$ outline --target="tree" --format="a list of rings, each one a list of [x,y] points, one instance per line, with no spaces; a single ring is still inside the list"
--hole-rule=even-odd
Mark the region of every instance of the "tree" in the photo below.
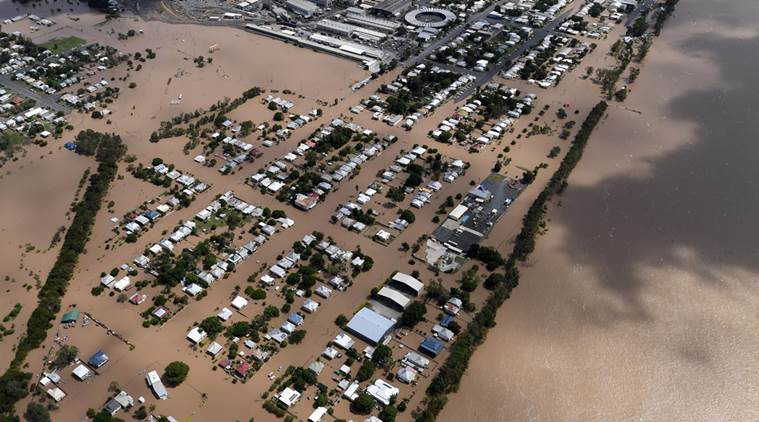
[[[216,336],[224,330],[224,327],[217,317],[213,316],[205,319],[198,325],[204,331],[205,331],[208,336],[212,337]]]
[[[306,335],[306,330],[296,330],[290,335],[289,339],[290,343],[294,344],[298,344],[302,342]]]
[[[340,327],[342,328],[343,327],[347,324],[349,320],[348,319],[345,315],[341,314],[339,314],[335,320],[335,324]]]
[[[407,209],[400,213],[400,218],[406,221],[410,224],[414,222],[415,220],[415,215],[411,210]]]
[[[273,116],[273,120],[276,121],[282,121],[284,118],[284,116],[282,112],[276,112]]]
[[[47,422],[51,421],[50,413],[46,407],[39,403],[35,402],[30,402],[27,407],[26,411],[24,414],[24,419],[29,422]]]
[[[400,318],[399,323],[403,326],[410,328],[412,328],[420,322],[423,321],[426,313],[426,307],[423,303],[418,301],[414,301],[406,308]]]
[[[239,321],[231,325],[227,330],[227,335],[234,337],[244,337],[249,332],[251,327],[249,323],[245,321]]]
[[[374,373],[376,369],[376,365],[370,360],[364,360],[356,375],[356,381],[362,382],[370,379]]]
[[[383,367],[389,364],[392,359],[392,350],[386,345],[382,344],[382,345],[377,346],[375,350],[372,355],[372,361],[378,365]]]
[[[54,361],[53,365],[57,368],[62,368],[67,366],[73,362],[76,358],[79,352],[78,347],[71,345],[63,345],[59,350]]]
[[[367,393],[363,392],[352,402],[351,406],[353,411],[358,414],[369,414],[373,409],[375,405],[375,401],[373,397]]]
[[[603,12],[604,8],[598,3],[594,3],[590,8],[588,14],[589,12],[589,15],[595,18],[599,17],[602,12]]]
[[[179,361],[175,361],[167,365],[164,372],[162,379],[168,386],[175,387],[181,384],[186,378],[189,372],[189,367],[186,363]]]
[[[387,406],[380,412],[379,417],[383,422],[395,422],[398,411],[396,407],[391,404]]]

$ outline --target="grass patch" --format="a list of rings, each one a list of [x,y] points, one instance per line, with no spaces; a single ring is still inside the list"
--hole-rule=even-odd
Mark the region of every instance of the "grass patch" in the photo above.
[[[40,45],[42,47],[51,51],[52,53],[56,54],[79,47],[85,44],[87,42],[83,39],[75,36],[68,36],[70,37],[58,38],[54,38]]]
[[[0,151],[3,151],[11,153],[19,146],[23,144],[27,139],[24,135],[11,129],[7,129],[0,134]]]

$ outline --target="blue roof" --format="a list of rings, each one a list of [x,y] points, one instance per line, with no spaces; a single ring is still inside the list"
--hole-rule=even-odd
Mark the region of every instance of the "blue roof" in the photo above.
[[[161,215],[160,214],[159,212],[155,210],[150,210],[152,211],[148,211],[144,214],[147,218],[152,219],[156,218]]]
[[[434,356],[438,355],[442,351],[444,347],[443,343],[431,336],[427,336],[422,342],[420,346],[420,349]]]
[[[441,323],[440,325],[447,328],[451,321],[452,322],[454,320],[454,316],[450,315],[444,315],[443,319],[442,317]]]
[[[298,325],[302,323],[303,321],[303,317],[300,315],[296,313],[289,314],[288,321],[296,325]]]
[[[101,366],[107,362],[108,360],[108,356],[101,350],[92,355],[88,361],[89,364],[97,368]]]
[[[365,340],[375,344],[380,343],[385,336],[393,329],[395,322],[377,313],[369,308],[365,307],[358,311],[348,323],[346,328],[355,334],[360,336]]]

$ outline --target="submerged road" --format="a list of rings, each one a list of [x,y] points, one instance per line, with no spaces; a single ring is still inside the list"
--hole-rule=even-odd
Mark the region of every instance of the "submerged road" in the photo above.
[[[23,82],[12,79],[11,75],[0,75],[0,84],[9,90],[24,97],[34,100],[37,106],[46,108],[56,112],[69,112],[68,108],[57,102],[60,96],[51,95],[39,92],[32,89]]]

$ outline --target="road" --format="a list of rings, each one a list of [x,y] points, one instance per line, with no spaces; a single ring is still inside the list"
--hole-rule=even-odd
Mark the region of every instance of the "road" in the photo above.
[[[566,18],[575,13],[575,9],[571,8],[555,18],[547,24],[542,27],[535,30],[532,36],[525,41],[521,43],[512,51],[505,55],[485,72],[469,72],[477,78],[463,90],[456,94],[453,101],[458,101],[467,97],[474,93],[476,89],[486,83],[498,74],[501,70],[501,65],[506,62],[511,62],[518,58],[527,51],[541,42],[546,35],[552,34],[555,30]]]
[[[37,106],[46,108],[56,112],[62,112],[66,113],[70,110],[65,106],[57,102],[60,96],[46,94],[32,89],[24,82],[12,79],[11,75],[0,75],[0,85],[17,94],[35,101]]]

